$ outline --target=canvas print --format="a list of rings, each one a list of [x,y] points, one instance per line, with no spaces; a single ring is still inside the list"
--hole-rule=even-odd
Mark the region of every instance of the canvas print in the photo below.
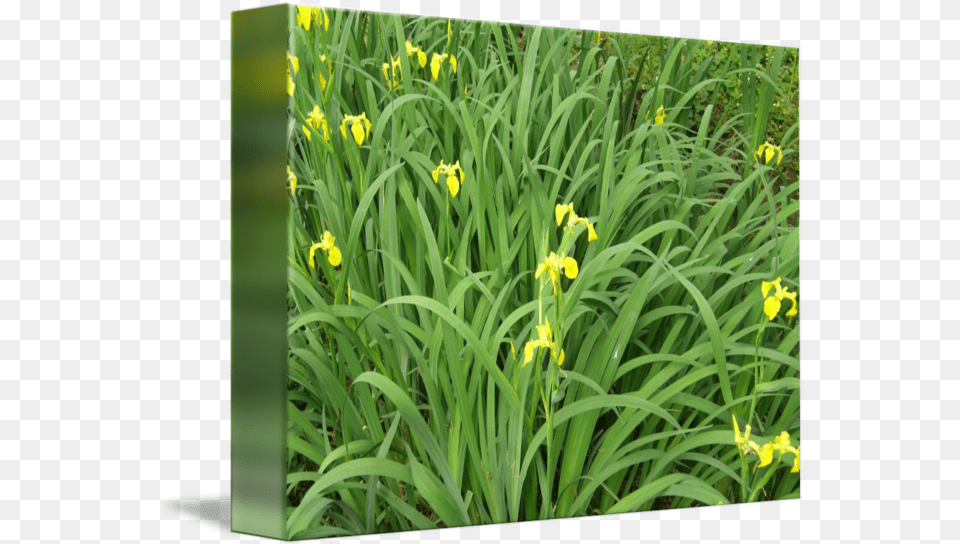
[[[331,537],[799,498],[800,489],[798,51],[789,48],[286,5],[286,361],[284,517],[286,539]]]

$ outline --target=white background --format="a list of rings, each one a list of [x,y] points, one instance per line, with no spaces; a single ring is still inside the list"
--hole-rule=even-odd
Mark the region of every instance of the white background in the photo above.
[[[229,532],[230,11],[258,5],[247,1],[54,2],[29,0],[0,7],[0,540],[252,540]],[[801,65],[801,318],[803,477],[802,500],[365,537],[353,541],[739,541],[934,540],[959,538],[960,381],[960,279],[960,198],[958,148],[960,133],[960,2],[822,1],[604,1],[345,1],[326,6],[800,47]]]

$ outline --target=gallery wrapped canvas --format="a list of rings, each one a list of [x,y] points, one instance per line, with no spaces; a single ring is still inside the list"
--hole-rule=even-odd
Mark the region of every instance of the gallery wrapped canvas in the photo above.
[[[232,526],[237,531],[285,539],[318,538],[798,498],[800,490],[797,53],[795,49],[590,31],[283,5],[238,12],[232,15]]]

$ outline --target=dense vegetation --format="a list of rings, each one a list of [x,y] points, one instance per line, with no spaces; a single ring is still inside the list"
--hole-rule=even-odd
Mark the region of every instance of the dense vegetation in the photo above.
[[[289,535],[305,538],[541,519],[797,497],[799,493],[798,231],[796,51],[777,48],[291,7],[290,56],[289,376]]]

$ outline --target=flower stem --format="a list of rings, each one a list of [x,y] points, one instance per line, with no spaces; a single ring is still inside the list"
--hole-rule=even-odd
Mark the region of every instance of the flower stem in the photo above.
[[[761,360],[759,356],[759,350],[760,344],[765,327],[767,321],[762,321],[756,338],[755,345],[754,383],[753,397],[751,403],[750,411],[747,415],[747,425],[752,424],[752,419],[758,400],[758,388],[760,381],[760,372]]]

